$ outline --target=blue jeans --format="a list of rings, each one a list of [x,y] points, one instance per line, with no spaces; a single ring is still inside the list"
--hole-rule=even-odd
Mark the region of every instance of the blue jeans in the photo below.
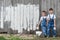
[[[47,31],[47,36],[50,36],[50,30],[52,30],[52,35],[55,36],[56,36],[56,30],[54,30],[54,24],[48,24]]]
[[[46,37],[47,33],[46,25],[41,25],[41,29],[44,36],[45,35]]]

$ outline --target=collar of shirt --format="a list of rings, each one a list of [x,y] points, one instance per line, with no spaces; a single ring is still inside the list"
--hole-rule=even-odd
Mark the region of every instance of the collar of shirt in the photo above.
[[[42,16],[42,18],[46,18],[46,16]]]

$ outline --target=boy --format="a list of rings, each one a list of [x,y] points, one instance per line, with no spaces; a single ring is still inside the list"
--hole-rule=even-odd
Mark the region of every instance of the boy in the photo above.
[[[47,34],[46,33],[47,30],[46,29],[47,20],[46,11],[42,11],[41,16],[39,23],[40,25],[41,23],[41,26],[42,34],[46,37]]]
[[[49,13],[47,17],[47,25],[48,23],[47,30],[47,37],[51,36],[50,35],[50,30],[52,30],[52,33],[53,37],[56,37],[56,17],[53,12],[53,9],[51,7],[49,10]]]

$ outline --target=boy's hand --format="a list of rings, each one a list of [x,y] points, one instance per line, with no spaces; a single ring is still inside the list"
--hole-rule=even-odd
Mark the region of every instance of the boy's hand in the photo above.
[[[54,30],[56,30],[56,24],[54,24]]]
[[[56,30],[56,27],[54,27],[54,30]]]
[[[40,27],[37,27],[37,31],[39,28]]]
[[[38,23],[36,27],[38,28],[35,29],[39,29],[39,24]]]

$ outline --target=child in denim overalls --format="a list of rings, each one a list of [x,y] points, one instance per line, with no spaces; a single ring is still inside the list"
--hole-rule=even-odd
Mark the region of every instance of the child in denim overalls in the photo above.
[[[41,17],[39,23],[40,25],[41,23],[41,29],[44,36],[46,37],[47,33],[46,35],[47,31],[46,33],[47,30],[46,29],[47,20],[46,11],[42,11]]]
[[[54,38],[56,35],[56,17],[53,13],[53,9],[51,7],[49,10],[49,13],[47,17],[47,25],[48,23],[47,30],[47,37],[51,36],[50,35],[50,29],[52,29],[52,33]]]

